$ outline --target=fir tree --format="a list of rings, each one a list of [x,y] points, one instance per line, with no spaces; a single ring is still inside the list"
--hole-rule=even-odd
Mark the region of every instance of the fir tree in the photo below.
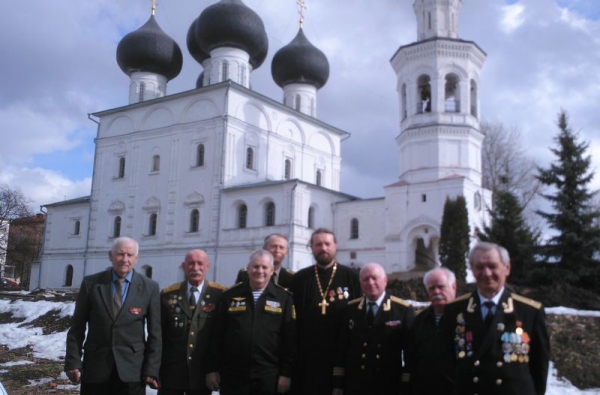
[[[441,264],[454,272],[459,285],[463,285],[466,281],[466,260],[469,249],[469,231],[468,214],[466,201],[463,196],[459,196],[455,199],[451,199],[447,197],[445,202],[440,234],[439,255]]]
[[[553,211],[549,212],[537,210],[537,213],[548,222],[549,226],[558,233],[549,240],[545,248],[545,253],[552,262],[557,262],[560,268],[579,274],[582,269],[591,267],[594,261],[594,255],[600,248],[600,229],[593,225],[600,215],[593,207],[593,199],[595,192],[590,191],[589,186],[594,174],[590,171],[591,157],[586,154],[589,144],[584,142],[579,142],[579,136],[569,128],[567,115],[563,110],[558,117],[559,132],[555,139],[557,147],[550,149],[557,158],[547,169],[538,168],[539,173],[538,178],[543,184],[553,187],[554,192],[541,195],[550,201]]]
[[[535,261],[535,246],[538,238],[538,234],[533,232],[525,222],[523,218],[523,208],[514,193],[507,190],[499,190],[494,195],[494,202],[493,209],[489,209],[491,220],[490,226],[485,226],[482,232],[478,231],[478,235],[481,240],[495,243],[506,248],[510,255],[511,259],[511,279],[520,280],[524,278],[524,268]]]

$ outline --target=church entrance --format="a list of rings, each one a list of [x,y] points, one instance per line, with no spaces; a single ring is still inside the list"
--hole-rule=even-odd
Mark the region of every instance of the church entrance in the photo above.
[[[415,261],[415,268],[418,270],[426,271],[436,266],[436,255],[433,246],[434,242],[433,244],[430,240],[428,248],[427,246],[426,248],[423,238],[416,238]]]

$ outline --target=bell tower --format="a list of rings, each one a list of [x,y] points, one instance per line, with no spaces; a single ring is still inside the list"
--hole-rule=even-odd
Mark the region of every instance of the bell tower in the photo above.
[[[424,40],[435,37],[458,38],[457,17],[459,11],[462,4],[462,0],[416,0],[413,6],[417,21],[417,34],[418,40]]]

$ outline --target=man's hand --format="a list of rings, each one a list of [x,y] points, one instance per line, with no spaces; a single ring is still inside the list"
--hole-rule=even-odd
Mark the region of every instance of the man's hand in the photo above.
[[[144,381],[145,381],[145,383],[153,389],[158,389],[160,386],[158,381],[154,378],[147,376]]]
[[[285,393],[290,390],[291,378],[283,376],[279,376],[278,378],[277,391],[279,393]]]
[[[77,384],[80,382],[81,374],[80,370],[79,369],[75,369],[66,372],[67,377],[74,383]]]
[[[334,388],[332,392],[332,395],[343,395],[343,389],[338,388]]]
[[[211,372],[213,373],[208,373],[206,376],[206,384],[207,388],[213,391],[218,391],[220,388],[220,374],[217,372]]]

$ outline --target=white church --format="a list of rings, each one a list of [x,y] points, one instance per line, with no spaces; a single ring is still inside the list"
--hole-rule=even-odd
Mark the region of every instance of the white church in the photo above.
[[[399,177],[384,188],[384,197],[365,200],[340,192],[341,142],[350,134],[317,119],[318,91],[330,77],[327,56],[307,40],[301,21],[297,36],[274,55],[271,68],[274,81],[282,88],[283,103],[252,90],[252,72],[262,65],[268,53],[268,39],[261,17],[239,0],[223,0],[206,8],[188,29],[187,48],[204,69],[193,90],[167,95],[167,82],[178,75],[182,67],[181,47],[159,27],[153,15],[140,29],[126,35],[117,46],[117,64],[130,78],[128,105],[95,113],[98,124],[91,195],[46,205],[47,217],[42,255],[32,269],[31,288],[77,289],[83,277],[109,267],[107,252],[116,236],[130,236],[140,243],[140,259],[136,268],[164,286],[184,279],[179,266],[189,248],[204,248],[213,263],[208,278],[230,286],[251,252],[261,247],[265,236],[276,232],[288,235],[290,250],[285,265],[294,271],[314,263],[307,244],[314,228],[329,227],[337,235],[339,263],[358,266],[370,261],[381,262],[389,273],[436,266],[443,207],[446,197],[466,197],[471,230],[487,221],[485,206],[491,202],[491,192],[481,186],[481,149],[484,136],[479,130],[480,104],[480,75],[486,55],[476,43],[458,38],[458,15],[463,0],[416,0],[413,6],[417,21],[417,41],[399,48],[390,61],[396,74],[400,116],[400,132],[397,138]]]

